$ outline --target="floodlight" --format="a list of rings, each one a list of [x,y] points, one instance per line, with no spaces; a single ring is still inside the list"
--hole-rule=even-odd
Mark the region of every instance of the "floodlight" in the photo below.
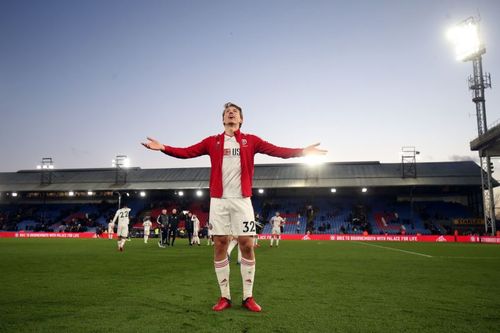
[[[331,193],[336,193],[337,189],[336,191],[336,188],[331,188],[330,192],[331,190]]]
[[[74,191],[69,191],[68,194],[70,196],[74,196],[75,195]]]
[[[94,193],[94,192],[89,190],[88,193],[87,191],[88,196],[92,196]]]
[[[146,196],[146,192],[142,191],[140,193],[140,197],[145,197]]]
[[[460,61],[467,61],[477,56],[485,53],[485,49],[480,38],[478,22],[472,17],[470,17],[456,26],[448,30],[447,35],[448,39],[455,45],[456,60]]]
[[[18,193],[16,192],[12,192],[11,195],[13,197],[17,197],[18,195]]]
[[[184,192],[182,191],[178,191],[178,196],[183,196],[184,194]]]
[[[363,187],[361,191],[363,192],[361,193],[365,193],[369,190],[365,187],[364,188]]]
[[[203,194],[204,193],[200,190],[198,190],[197,189],[196,194],[197,197],[201,197]]]
[[[125,155],[117,155],[115,159],[112,160],[112,167],[121,168],[126,168],[130,167],[130,159]]]
[[[259,194],[263,194],[264,193],[264,189],[260,188],[259,187],[258,192]]]
[[[41,169],[54,169],[53,160],[53,159],[49,157],[45,157],[41,159],[41,164],[37,165],[36,168],[40,170]]]

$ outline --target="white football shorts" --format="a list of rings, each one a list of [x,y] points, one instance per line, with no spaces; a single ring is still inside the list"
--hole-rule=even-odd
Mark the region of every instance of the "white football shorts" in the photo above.
[[[253,236],[256,234],[256,227],[254,219],[254,212],[250,197],[245,198],[211,198],[210,205],[209,218],[212,236],[213,235]]]
[[[128,224],[118,224],[117,232],[117,236],[120,236],[125,238],[128,237],[129,230],[128,229]]]

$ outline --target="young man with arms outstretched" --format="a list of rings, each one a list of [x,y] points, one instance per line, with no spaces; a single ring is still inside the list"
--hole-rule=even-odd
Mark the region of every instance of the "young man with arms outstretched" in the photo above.
[[[209,137],[194,145],[186,148],[177,148],[163,144],[149,137],[147,142],[142,144],[147,148],[158,151],[177,158],[192,158],[209,154],[211,162],[210,189],[210,207],[209,218],[215,243],[214,256],[214,265],[222,296],[213,308],[214,311],[221,311],[232,306],[229,285],[229,262],[227,256],[227,250],[229,242],[229,235],[237,236],[242,255],[241,272],[243,283],[243,305],[251,311],[260,312],[261,308],[255,301],[253,297],[253,289],[255,270],[255,258],[253,248],[253,239],[256,229],[252,204],[250,198],[252,194],[252,181],[254,170],[254,155],[260,153],[283,158],[298,157],[310,154],[323,154],[327,152],[316,147],[320,144],[311,145],[305,148],[284,148],[273,145],[254,135],[242,133],[240,130],[243,120],[242,108],[232,103],[226,103],[222,114],[224,129],[223,133]]]

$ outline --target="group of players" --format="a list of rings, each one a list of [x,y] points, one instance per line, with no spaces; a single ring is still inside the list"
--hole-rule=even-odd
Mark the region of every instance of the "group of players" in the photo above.
[[[160,227],[160,239],[157,244],[161,248],[165,248],[165,246],[174,246],[178,228],[179,215],[174,207],[171,214],[167,214],[167,210],[163,208],[156,221]],[[117,223],[118,250],[123,253],[125,242],[129,237],[130,209],[125,203],[123,207],[117,210],[113,218],[108,224],[108,239],[113,239],[114,229]],[[185,221],[185,229],[188,239],[189,246],[196,245],[200,246],[200,222],[196,215],[188,211]],[[272,226],[270,247],[272,247],[275,240],[278,248],[286,218],[281,217],[280,212],[276,212],[274,216],[268,221]],[[144,242],[146,245],[153,225],[150,216],[145,216],[142,223],[144,230]],[[229,257],[234,248],[238,245],[238,236],[233,234],[227,252]],[[256,229],[256,233],[260,234],[264,226],[258,213],[255,218]],[[212,229],[208,226],[208,232],[207,237],[208,241],[207,245],[213,245],[212,236],[210,230]],[[238,265],[241,261],[241,252],[238,247]],[[254,239],[254,247],[258,247],[258,235]]]

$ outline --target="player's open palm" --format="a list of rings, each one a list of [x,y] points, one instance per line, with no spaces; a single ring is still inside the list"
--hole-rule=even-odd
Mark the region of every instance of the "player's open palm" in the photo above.
[[[163,144],[162,144],[158,141],[152,138],[148,137],[147,138],[148,142],[142,143],[141,144],[147,148],[153,150],[159,150],[163,149]]]
[[[304,148],[303,151],[304,155],[325,155],[327,152],[327,150],[317,148],[320,144],[321,143],[317,143]]]

